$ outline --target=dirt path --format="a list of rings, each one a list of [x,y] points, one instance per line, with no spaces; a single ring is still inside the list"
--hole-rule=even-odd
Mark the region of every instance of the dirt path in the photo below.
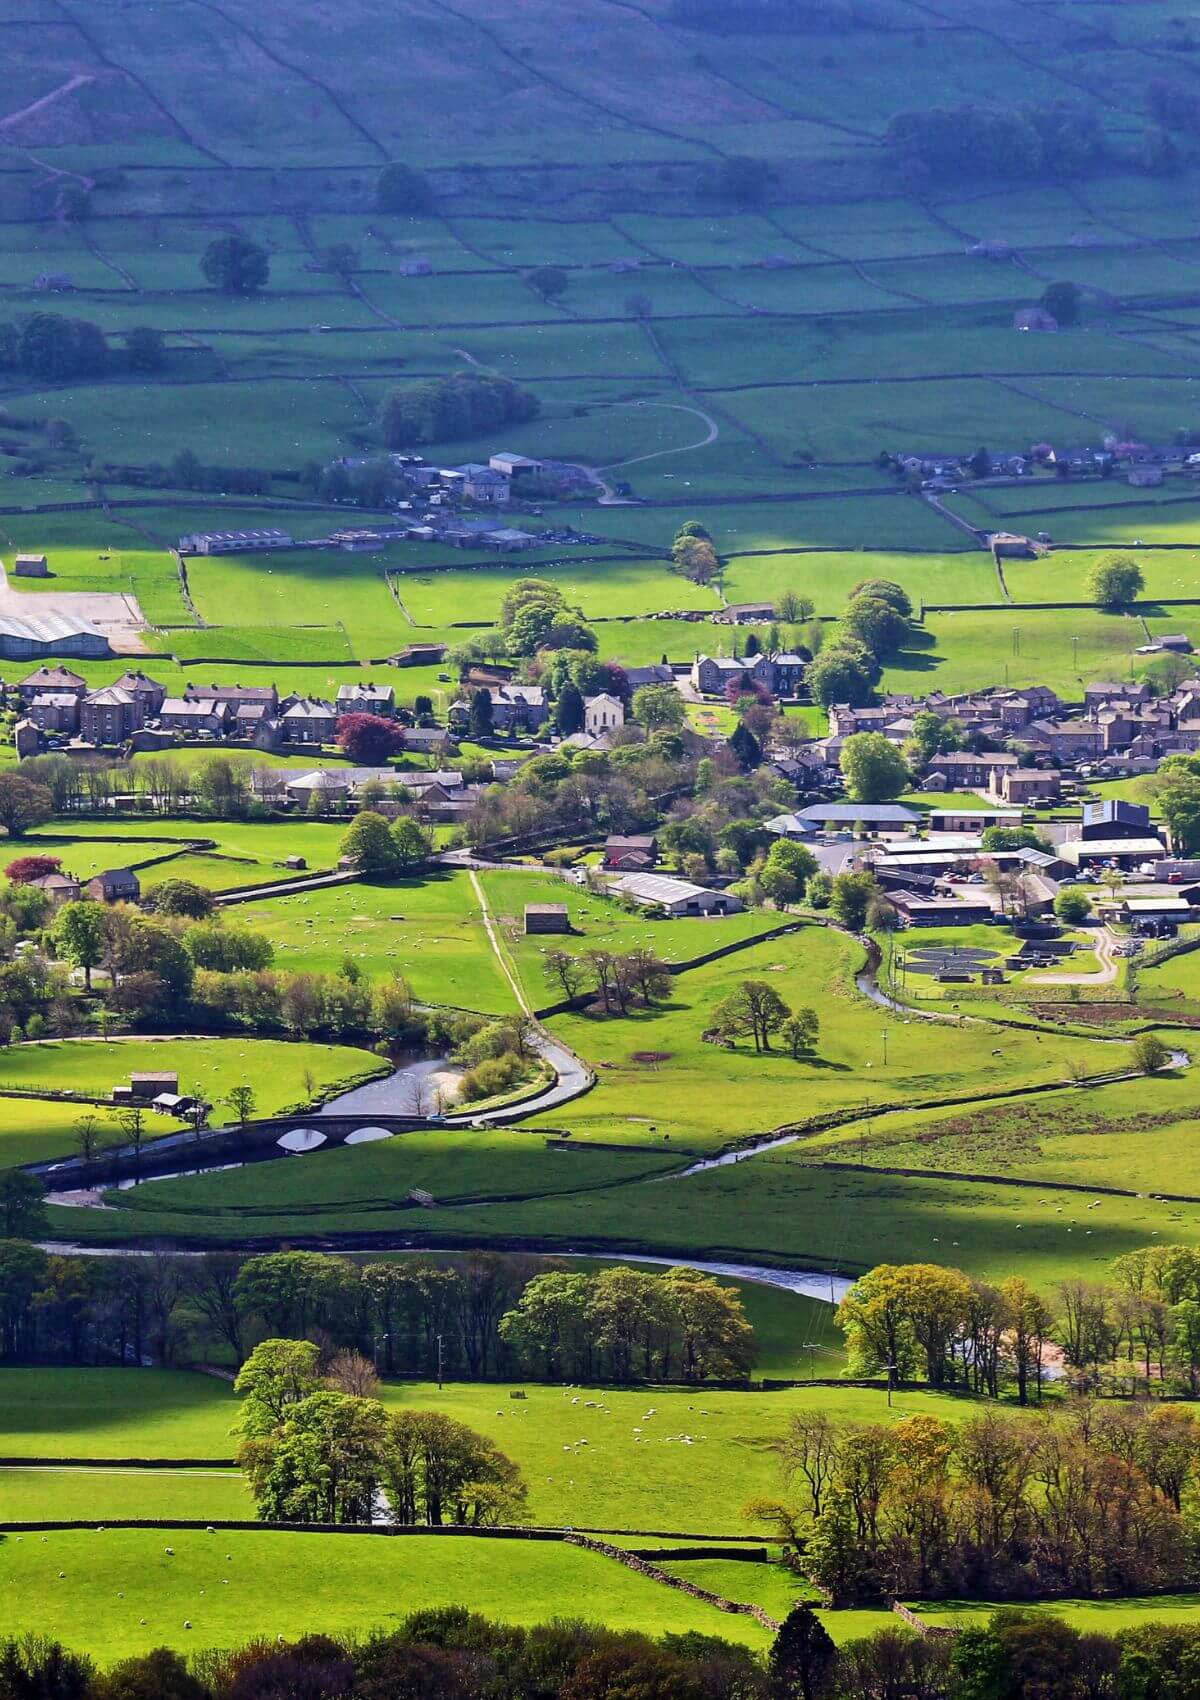
[[[483,924],[496,959],[505,978],[512,989],[519,1009],[528,1017],[533,1018],[533,1012],[518,978],[511,968],[501,945],[481,882],[476,871],[472,867],[469,871],[469,877],[480,907]]]
[[[637,408],[651,407],[665,410],[690,414],[703,421],[707,428],[705,436],[695,442],[671,448],[631,457],[614,463],[609,463],[597,469],[601,473],[608,473],[623,468],[689,452],[708,446],[719,438],[721,428],[713,416],[698,406],[687,404],[639,400],[628,403],[616,402],[609,405],[615,407],[631,406]]]
[[[35,115],[81,87],[88,86],[96,80],[93,75],[80,73],[73,76],[58,87],[18,111],[0,119],[0,131],[14,126]]]

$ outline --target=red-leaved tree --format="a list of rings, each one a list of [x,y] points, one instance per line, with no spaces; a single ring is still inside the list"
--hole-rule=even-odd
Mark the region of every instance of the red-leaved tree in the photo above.
[[[403,729],[391,720],[365,712],[359,712],[340,717],[337,724],[336,737],[337,744],[355,763],[364,766],[380,766],[405,747]]]
[[[61,872],[61,859],[56,857],[41,855],[31,855],[17,858],[5,867],[5,875],[12,883],[29,883],[53,873]]]

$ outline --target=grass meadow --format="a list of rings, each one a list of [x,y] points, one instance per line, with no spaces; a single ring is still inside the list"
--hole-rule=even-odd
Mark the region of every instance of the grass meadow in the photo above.
[[[970,1401],[918,1391],[896,1393],[891,1410],[878,1390],[821,1386],[752,1394],[718,1389],[671,1387],[633,1389],[498,1382],[479,1382],[385,1381],[381,1397],[392,1408],[441,1410],[487,1435],[518,1464],[527,1483],[531,1521],[537,1524],[717,1537],[757,1532],[741,1515],[748,1499],[779,1492],[778,1464],[770,1445],[792,1415],[821,1409],[835,1422],[894,1422],[921,1412],[956,1420],[971,1409]],[[195,1389],[206,1377],[178,1370],[4,1370],[5,1406],[0,1443],[6,1458],[77,1459],[203,1459],[211,1465],[234,1458],[239,1401],[226,1383],[219,1397]],[[50,1516],[58,1478],[49,1477],[40,1498],[37,1483],[19,1488],[33,1516]],[[787,1295],[798,1335],[827,1307]],[[130,1478],[131,1506],[152,1505],[155,1489],[142,1473]],[[525,1400],[509,1399],[510,1390],[525,1391]]]
[[[252,1084],[260,1113],[270,1114],[308,1099],[304,1076],[311,1074],[317,1091],[324,1092],[381,1070],[380,1060],[369,1052],[345,1046],[248,1038],[222,1039],[174,1036],[160,1039],[130,1038],[55,1040],[7,1046],[0,1055],[0,1090],[13,1088],[38,1093],[69,1091],[105,1097],[133,1071],[177,1070],[182,1094],[196,1094],[218,1104],[235,1085]]]
[[[336,972],[347,958],[373,977],[401,974],[419,999],[497,1014],[512,1012],[514,995],[492,953],[469,875],[461,869],[427,878],[377,884],[362,882],[239,905],[239,920],[272,938],[278,967],[289,970]]]
[[[0,1593],[6,1630],[53,1636],[105,1663],[165,1644],[185,1651],[237,1645],[253,1637],[296,1638],[316,1630],[345,1634],[392,1628],[418,1608],[455,1605],[469,1598],[472,1610],[512,1623],[530,1624],[556,1617],[580,1617],[652,1634],[697,1631],[765,1648],[771,1637],[751,1618],[730,1616],[602,1557],[558,1542],[508,1542],[416,1535],[394,1538],[258,1531],[232,1533],[177,1530],[93,1530],[7,1536],[0,1547]]]

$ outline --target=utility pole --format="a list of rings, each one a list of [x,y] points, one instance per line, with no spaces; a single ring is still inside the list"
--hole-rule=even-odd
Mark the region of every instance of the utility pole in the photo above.
[[[887,1403],[889,1410],[892,1406],[892,1395],[895,1384],[896,1366],[894,1362],[890,1362],[887,1366]]]
[[[437,1336],[437,1375],[439,1392],[443,1388],[444,1358],[444,1337],[440,1332]]]

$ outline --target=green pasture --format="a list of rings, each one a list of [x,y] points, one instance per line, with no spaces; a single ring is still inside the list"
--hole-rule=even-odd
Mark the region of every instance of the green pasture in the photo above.
[[[115,819],[56,820],[31,832],[39,851],[60,857],[66,869],[83,877],[112,866],[142,867],[141,880],[146,887],[166,879],[187,878],[214,888],[285,877],[287,856],[304,855],[310,872],[334,869],[348,824],[347,820],[316,820],[305,817],[267,822],[184,819],[168,816],[121,816]],[[175,759],[190,766],[212,755],[212,751],[180,753]],[[295,760],[299,770],[310,770],[315,761],[326,762],[325,756],[312,754]],[[234,752],[235,764],[258,766],[257,753]],[[189,846],[211,840],[216,848],[192,853]],[[170,855],[172,859],[145,869],[147,860]]]
[[[909,649],[898,654],[884,667],[883,689],[921,694],[933,689],[951,692],[997,685],[1049,684],[1068,700],[1079,698],[1088,679],[1130,678],[1138,646],[1146,641],[1145,629],[1137,617],[1104,613],[1088,608],[1039,610],[1012,606],[986,610],[930,613]]]
[[[947,379],[935,385],[899,383],[877,376],[862,393],[858,384],[815,389],[745,389],[721,398],[739,421],[761,434],[778,455],[814,455],[818,461],[873,461],[883,449],[894,453],[927,452],[932,445],[944,445],[944,452],[973,453],[984,417],[993,441],[1038,441],[1057,431],[1061,440],[1062,417],[1046,401],[1021,395],[983,379]],[[1085,440],[1078,426],[1070,432],[1071,440]]]
[[[169,650],[175,661],[184,666],[216,660],[223,662],[245,661],[258,667],[305,661],[315,664],[334,662],[349,666],[355,664],[352,648],[345,630],[339,626],[292,627],[279,631],[270,628],[210,625],[202,629],[174,628],[156,633],[151,640],[155,645]]]
[[[1200,1244],[1194,1209],[1144,1198],[1114,1198],[1088,1219],[1080,1197],[1079,1226],[1056,1208],[1061,1200],[997,1181],[977,1182],[896,1176],[857,1166],[857,1153],[842,1160],[855,1166],[836,1170],[815,1167],[788,1147],[779,1151],[688,1178],[629,1187],[616,1194],[594,1194],[454,1211],[452,1229],[475,1242],[503,1244],[515,1235],[535,1236],[543,1246],[576,1247],[582,1238],[614,1255],[649,1245],[683,1259],[708,1257],[831,1266],[853,1273],[883,1262],[950,1261],[985,1279],[1002,1282],[1016,1269],[1047,1291],[1064,1279],[1082,1276],[1103,1280],[1113,1257],[1161,1240]],[[71,1231],[93,1239],[125,1235],[126,1223],[110,1214],[79,1226],[74,1212]],[[438,1223],[422,1218],[421,1226],[435,1245]],[[53,1212],[53,1220],[65,1230],[66,1213]],[[215,1232],[215,1225],[196,1223],[196,1232]]]
[[[509,950],[520,971],[527,996],[533,1004],[557,1002],[562,990],[544,972],[544,953],[549,949],[563,949],[575,953],[595,948],[619,952],[640,948],[650,950],[670,963],[682,962],[740,940],[749,940],[788,921],[784,915],[762,910],[749,910],[712,920],[658,919],[622,908],[616,900],[597,894],[568,881],[535,873],[490,871],[479,875],[495,921],[500,925]],[[524,935],[524,907],[532,903],[565,903],[572,933],[561,937]]]
[[[131,462],[166,461],[181,449],[190,449],[207,463],[275,468],[296,467],[309,457],[328,458],[340,451],[352,431],[361,431],[372,423],[349,388],[267,380],[249,386],[191,383],[185,390],[166,382],[83,385],[41,396],[22,397],[22,411],[41,418],[69,418],[85,446],[93,455]],[[153,302],[125,308],[125,325],[160,322],[165,329],[184,323],[201,329],[209,313],[208,302],[195,306],[176,303],[157,313]],[[239,306],[250,323],[279,321],[281,307],[265,300]],[[305,322],[337,310],[338,298],[301,309]],[[231,440],[231,409],[237,421],[236,453]],[[224,302],[217,312],[222,316],[229,310]],[[110,325],[116,314],[110,311],[105,316]]]
[[[795,1605],[806,1599],[815,1605],[819,1597],[805,1580],[779,1562],[755,1563],[719,1558],[664,1562],[662,1567],[669,1575],[738,1602],[756,1605],[781,1622]],[[842,1613],[828,1613],[824,1621],[838,1642],[849,1638],[836,1632]]]
[[[1163,1187],[1177,1194],[1200,1194],[1200,1163],[1195,1155],[1196,1123],[1200,1116],[1200,1093],[1188,1070],[1153,1079],[1138,1079],[1089,1088],[1067,1087],[1029,1101],[1015,1099],[958,1114],[953,1110],[900,1111],[820,1134],[805,1143],[803,1154],[815,1163],[830,1160],[984,1176],[1001,1174],[1057,1185],[1110,1187],[1153,1194]],[[1036,1202],[1086,1238],[1095,1238],[1119,1200],[1034,1193]]]
[[[630,1389],[525,1382],[449,1383],[385,1381],[382,1398],[394,1408],[441,1410],[487,1435],[518,1464],[527,1483],[531,1521],[547,1525],[716,1536],[754,1532],[741,1513],[748,1499],[780,1492],[777,1459],[770,1446],[794,1414],[822,1410],[835,1422],[894,1422],[921,1412],[956,1420],[971,1410],[971,1401],[917,1391],[895,1394],[891,1409],[879,1390],[822,1386],[758,1393],[677,1387]],[[202,1376],[155,1370],[13,1370],[3,1371],[6,1396],[0,1435],[5,1456],[78,1459],[169,1458],[232,1459],[239,1401],[226,1383],[219,1399],[194,1390]],[[797,1332],[811,1324],[817,1301],[793,1298]],[[525,1392],[524,1401],[509,1398],[512,1390]]]
[[[190,1468],[144,1468],[116,1465],[94,1468],[66,1465],[30,1465],[22,1467],[0,1467],[0,1521],[54,1521],[146,1518],[239,1520],[254,1517],[253,1499],[239,1471]]]
[[[384,656],[414,639],[411,628],[390,593],[380,557],[321,550],[245,556],[197,557],[189,560],[189,582],[196,607],[205,621],[216,620],[234,609],[241,626],[268,626],[277,632],[293,626],[339,627],[360,657]]]
[[[573,1385],[566,1388],[517,1383],[526,1400],[509,1400],[509,1385],[454,1383],[440,1391],[428,1382],[388,1384],[385,1397],[403,1407],[440,1409],[486,1434],[519,1465],[528,1484],[533,1521],[552,1524],[717,1536],[755,1531],[741,1513],[750,1498],[778,1494],[782,1485],[771,1444],[794,1414],[821,1409],[835,1421],[893,1422],[919,1412],[955,1419],[970,1409],[970,1402],[917,1392],[904,1393],[889,1413],[885,1396],[875,1391],[823,1387],[751,1394],[713,1390],[652,1388],[629,1391]],[[797,1301],[798,1322],[806,1307]]]
[[[1037,560],[1004,562],[1004,578],[1014,602],[1059,601],[1090,601],[1089,579],[1098,561],[1104,558],[1104,550],[1076,548],[1056,551]],[[1139,612],[1153,611],[1152,605],[1157,598],[1200,601],[1200,522],[1190,532],[1197,547],[1164,549],[1122,548],[1123,553],[1132,553],[1143,573],[1146,585],[1139,604]],[[1162,629],[1178,629],[1179,621],[1186,621],[1191,610],[1176,612],[1164,610],[1170,623]],[[1150,528],[1139,525],[1128,527],[1128,538],[1145,536]]]
[[[1152,1596],[1109,1599],[1057,1599],[1033,1603],[1026,1608],[1053,1618],[1061,1618],[1082,1634],[1114,1635],[1143,1626],[1160,1623],[1193,1626],[1200,1614],[1200,1594],[1157,1594]],[[956,1629],[985,1623],[998,1606],[989,1603],[948,1601],[935,1603],[909,1602],[922,1620],[932,1626]]]
[[[494,959],[468,873],[457,870],[424,879],[333,887],[239,906],[239,921],[270,936],[275,946],[277,966],[284,970],[336,972],[348,957],[371,976],[402,975],[420,999],[502,1014],[512,1010],[512,991]]]
[[[326,1093],[384,1068],[373,1054],[346,1046],[245,1038],[220,1039],[180,1036],[155,1039],[130,1038],[51,1040],[7,1046],[0,1055],[0,1089],[16,1088],[37,1093],[71,1091],[105,1098],[133,1072],[168,1070],[179,1072],[181,1092],[219,1103],[234,1086],[249,1084],[255,1089],[258,1113],[270,1114],[309,1099],[303,1077],[311,1072],[317,1093]],[[69,1111],[76,1120],[83,1108]],[[213,1120],[228,1119],[220,1110]]]
[[[586,1097],[555,1114],[581,1140],[642,1142],[649,1136],[697,1152],[832,1112],[852,1111],[865,1105],[945,1096],[965,1099],[1014,1086],[1063,1080],[1069,1056],[1085,1056],[1097,1072],[1114,1066],[1113,1047],[969,1024],[957,1030],[951,1047],[939,1025],[888,1013],[853,987],[858,947],[841,933],[815,926],[759,945],[676,978],[668,1003],[621,1020],[572,1015],[553,1018],[552,1029],[599,1069],[599,1085]],[[714,1008],[743,978],[765,978],[791,1007],[813,1006],[821,1018],[821,1033],[814,1052],[796,1061],[783,1048],[756,1055],[743,1040],[732,1051],[702,1041]]]
[[[1138,984],[1141,996],[1147,1003],[1156,1004],[1165,999],[1182,999],[1190,1012],[1200,1005],[1200,953],[1189,951],[1170,958],[1163,962],[1138,969]]]
[[[408,1201],[413,1188],[430,1193],[441,1208],[618,1188],[674,1167],[670,1154],[636,1152],[590,1153],[580,1159],[548,1148],[542,1134],[526,1129],[448,1130],[402,1134],[392,1139],[315,1154],[312,1161],[258,1163],[220,1174],[200,1175],[110,1194],[109,1202],[129,1212],[126,1228],[137,1235],[144,1230],[189,1234],[209,1220],[243,1217],[274,1224],[279,1233],[302,1232],[306,1218],[322,1231],[335,1218],[358,1227],[374,1219],[386,1230],[401,1212],[414,1213]],[[434,1107],[427,1092],[418,1100],[415,1090],[409,1102],[400,1096],[392,1113],[431,1114]]]
[[[81,1117],[96,1114],[93,1106],[52,1100],[0,1097],[0,1169],[76,1154],[76,1129]],[[99,1133],[115,1144],[123,1137],[115,1118],[101,1115]],[[152,1136],[177,1131],[180,1125],[174,1118],[156,1116],[149,1131]]]
[[[721,605],[714,590],[698,586],[663,562],[618,559],[592,562],[585,557],[572,561],[514,565],[396,572],[393,587],[416,626],[448,627],[462,622],[468,612],[472,623],[497,623],[503,599],[522,576],[549,579],[562,591],[569,606],[578,607],[588,619],[634,618],[642,615],[688,609],[718,612]]]
[[[765,1648],[771,1637],[750,1617],[730,1616],[603,1557],[559,1542],[506,1542],[502,1547],[481,1537],[406,1536],[397,1538],[247,1531],[211,1533],[168,1529],[60,1532],[7,1537],[0,1552],[0,1588],[5,1626],[13,1634],[34,1630],[107,1662],[167,1644],[183,1650],[236,1645],[256,1636],[295,1638],[318,1630],[342,1635],[395,1627],[415,1609],[471,1603],[472,1610],[523,1625],[563,1616],[602,1620],[610,1626],[652,1633],[699,1631]]]
[[[0,1456],[31,1459],[169,1460],[232,1461],[237,1444],[232,1434],[240,1403],[229,1382],[203,1374],[171,1369],[32,1369],[6,1367],[1,1373],[4,1396],[0,1404]]]
[[[980,550],[941,555],[870,549],[757,556],[733,556],[728,562],[721,584],[729,601],[776,600],[787,590],[811,599],[820,615],[836,616],[842,612],[855,586],[865,578],[882,577],[901,583],[918,609],[921,604],[1000,603],[1004,599],[990,556]]]

